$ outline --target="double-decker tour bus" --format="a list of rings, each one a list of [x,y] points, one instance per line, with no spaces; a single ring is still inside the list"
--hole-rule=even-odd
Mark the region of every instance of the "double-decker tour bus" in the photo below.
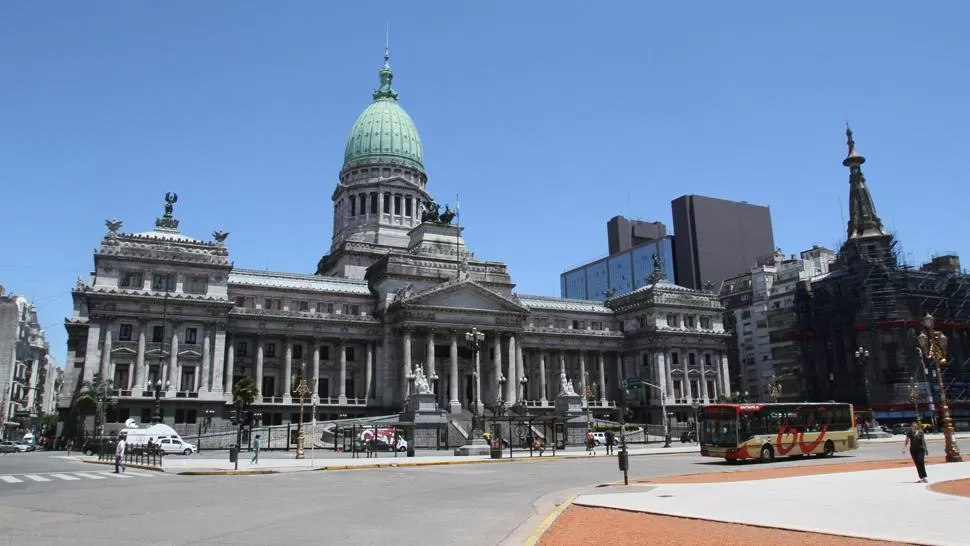
[[[702,406],[699,410],[699,439],[702,456],[719,457],[731,461],[747,459],[758,459],[763,462],[770,462],[777,457],[815,455],[826,457],[840,451],[856,449],[859,443],[852,404],[835,403],[746,403],[742,404],[714,404]]]

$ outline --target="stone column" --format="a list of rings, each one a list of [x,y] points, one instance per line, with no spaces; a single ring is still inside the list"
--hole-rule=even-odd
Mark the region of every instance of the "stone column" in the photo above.
[[[450,342],[450,362],[449,385],[449,412],[453,414],[460,413],[462,408],[459,399],[458,355],[458,347],[457,334],[452,332]]]
[[[146,368],[145,358],[146,342],[145,330],[146,326],[146,321],[139,321],[139,332],[137,344],[137,348],[135,368],[132,380],[133,389],[144,388],[148,379],[148,374]],[[143,390],[149,390],[147,388]]]
[[[433,387],[432,377],[434,376],[435,370],[435,355],[434,334],[434,330],[429,330],[428,333],[425,370],[425,376],[432,387]]]
[[[110,328],[105,328],[105,336],[101,357],[100,367],[99,371],[103,380],[114,380],[110,375],[111,355],[112,345],[112,332]]]
[[[657,376],[656,377],[656,385],[664,389],[664,393],[658,394],[658,398],[669,395],[669,390],[667,390],[667,376],[665,359],[663,351],[659,351],[654,354],[655,368]]]
[[[618,352],[616,355],[615,365],[616,373],[616,384],[615,386],[617,394],[617,399],[618,403],[622,399],[621,392],[623,385],[623,380],[625,379],[624,366],[624,356],[623,352]]]
[[[496,401],[503,397],[501,390],[501,386],[499,379],[502,375],[502,364],[501,351],[502,347],[501,342],[501,334],[497,331],[493,343],[493,347],[494,359],[493,357],[494,375],[493,377],[495,398]]]
[[[257,346],[256,363],[255,378],[257,394],[256,402],[260,403],[263,395],[262,391],[264,355],[264,341],[260,336],[257,340]]]
[[[312,400],[314,403],[319,401],[319,392],[318,392],[320,368],[320,340],[316,339],[311,340],[313,344],[312,365],[312,383],[311,387],[312,395]]]
[[[292,340],[286,339],[284,342],[285,344],[283,380],[283,403],[292,403],[292,392],[293,388],[292,383],[292,349],[293,345]]]
[[[196,392],[206,393],[210,391],[209,382],[209,378],[211,367],[211,342],[210,335],[207,330],[203,339],[203,350],[201,372],[201,377],[196,382],[199,386]]]
[[[526,377],[525,365],[523,355],[523,350],[522,343],[517,343],[516,346],[515,356],[516,368],[516,390],[519,394],[521,400],[527,400],[527,395],[526,390],[527,384],[523,384],[521,380]]]
[[[372,396],[373,370],[373,360],[374,346],[373,342],[369,341],[366,344],[365,378],[364,391],[364,397],[365,403],[370,400]]]
[[[224,324],[217,324],[216,329],[212,360],[212,375],[210,391],[216,394],[215,398],[221,398],[223,393],[224,369],[224,361],[226,349],[226,339],[227,335],[224,329]]]
[[[516,339],[514,335],[510,335],[508,347],[508,370],[506,388],[506,400],[509,405],[516,404],[516,394],[518,389],[517,384],[516,359]]]
[[[583,407],[588,406],[587,389],[587,375],[585,361],[585,351],[580,351],[578,356],[579,360],[580,374],[580,390],[579,394],[583,397],[582,400]]]
[[[174,327],[171,339],[169,365],[169,377],[168,381],[170,382],[169,392],[173,393],[178,390],[178,382],[180,378],[180,369],[178,361],[179,340],[177,327]]]
[[[701,372],[699,388],[699,392],[701,399],[701,403],[709,403],[709,394],[707,391],[707,387],[706,374],[704,355],[698,355],[699,359],[699,367]]]
[[[683,358],[681,359],[683,379],[682,384],[683,397],[689,405],[693,400],[691,393],[689,374],[689,368],[688,364],[689,360],[689,354],[683,354]]]
[[[547,395],[546,363],[545,354],[543,351],[539,351],[540,377],[540,402],[542,406],[545,406],[548,400]]]
[[[566,360],[564,351],[561,350],[558,352],[559,356],[559,368],[560,374],[566,374]]]
[[[722,392],[729,397],[731,392],[730,382],[728,358],[726,353],[722,353],[720,357],[720,362],[722,386]]]
[[[407,400],[409,393],[409,381],[408,377],[412,375],[412,349],[411,345],[412,341],[411,336],[411,330],[405,329],[403,337],[403,365],[402,386],[403,400]]]
[[[226,359],[226,367],[224,388],[225,394],[231,401],[233,391],[235,348],[235,339],[231,337],[228,341],[228,347]]]
[[[101,326],[97,323],[92,323],[88,325],[86,349],[83,373],[83,381],[91,381],[94,375],[99,368],[100,364],[99,362],[100,356],[99,350]]]
[[[347,403],[346,382],[347,374],[346,344],[345,340],[341,340],[339,346],[339,377],[338,404],[342,405]]]
[[[598,352],[598,359],[599,384],[600,388],[599,391],[601,405],[606,406],[608,402],[606,394],[605,365],[604,356],[602,352]]]

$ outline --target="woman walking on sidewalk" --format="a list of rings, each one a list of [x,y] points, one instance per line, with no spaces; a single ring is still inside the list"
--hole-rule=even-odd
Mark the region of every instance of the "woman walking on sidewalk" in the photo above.
[[[923,483],[927,483],[927,474],[925,468],[925,458],[927,454],[927,448],[924,433],[919,422],[913,422],[910,429],[906,434],[906,438],[903,449],[904,454],[908,446],[919,476],[919,482]]]

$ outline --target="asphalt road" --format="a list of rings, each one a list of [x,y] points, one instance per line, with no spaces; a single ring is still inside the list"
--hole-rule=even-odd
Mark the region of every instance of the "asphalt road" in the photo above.
[[[519,544],[557,502],[594,485],[622,479],[614,458],[345,471],[304,472],[257,476],[179,476],[167,474],[147,478],[58,480],[40,483],[0,483],[0,542],[84,545],[137,541],[141,544],[292,544],[297,541],[378,545],[464,545]],[[631,457],[631,478],[716,471],[743,471],[752,465],[727,465],[721,461],[690,454]],[[29,472],[88,473],[94,468],[110,472],[110,468],[58,458],[57,454],[31,453],[0,457],[0,476]],[[775,465],[811,465],[902,457],[900,444],[874,444],[835,458],[780,461]]]

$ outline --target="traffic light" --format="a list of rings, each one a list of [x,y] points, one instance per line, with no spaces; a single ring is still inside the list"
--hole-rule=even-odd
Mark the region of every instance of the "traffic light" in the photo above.
[[[229,411],[229,419],[232,425],[238,425],[239,419],[237,410],[233,409]]]

